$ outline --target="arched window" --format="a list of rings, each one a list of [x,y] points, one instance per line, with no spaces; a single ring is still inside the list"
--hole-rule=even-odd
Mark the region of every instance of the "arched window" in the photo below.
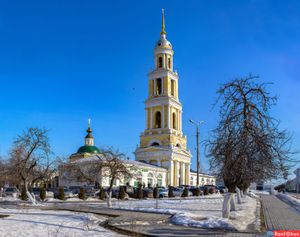
[[[157,178],[157,186],[160,187],[162,186],[162,176],[160,173]]]
[[[163,62],[163,58],[160,56],[158,59],[158,67],[161,68],[162,68]]]
[[[156,80],[156,95],[161,95],[162,93],[162,80],[163,79],[159,78],[157,79]]]
[[[168,68],[171,69],[171,58],[169,56],[168,61]]]
[[[176,129],[177,128],[176,123],[177,122],[176,119],[176,114],[177,113],[173,112],[172,117],[172,121],[173,129]]]
[[[178,142],[176,145],[177,148],[181,148],[181,146]]]
[[[171,80],[171,95],[174,96],[175,94],[175,81],[173,80]]]
[[[190,186],[193,186],[194,181],[193,183],[193,177],[191,175],[190,180]]]
[[[159,143],[155,142],[154,142],[150,145],[153,146],[159,146]]]
[[[160,111],[157,111],[155,115],[155,128],[161,128],[161,115]]]
[[[141,185],[142,183],[142,172],[138,172],[137,175],[137,181],[135,183],[136,188],[140,182]]]
[[[131,178],[127,175],[125,175],[124,180],[124,184],[127,186],[131,185],[130,184]]]
[[[148,187],[152,187],[153,185],[153,174],[152,173],[148,173]]]

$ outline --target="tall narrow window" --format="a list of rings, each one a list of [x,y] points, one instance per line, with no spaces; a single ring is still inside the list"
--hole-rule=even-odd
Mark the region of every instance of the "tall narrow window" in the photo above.
[[[161,95],[162,93],[162,80],[163,79],[159,78],[157,79],[156,80],[156,95]]]
[[[172,117],[172,121],[173,129],[176,129],[177,125],[176,127],[176,116],[175,112],[173,112]]]
[[[175,81],[173,80],[171,80],[171,95],[174,96],[175,94]]]
[[[163,67],[163,59],[164,58],[160,57],[158,59],[158,67],[161,68]]]
[[[160,111],[157,111],[155,115],[155,128],[161,128],[161,115]]]
[[[171,58],[169,56],[168,61],[168,69],[171,69]]]

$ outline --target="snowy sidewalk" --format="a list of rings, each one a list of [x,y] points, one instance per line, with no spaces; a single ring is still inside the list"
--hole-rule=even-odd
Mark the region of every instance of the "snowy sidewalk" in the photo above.
[[[106,215],[111,216],[107,224],[110,228],[117,229],[123,233],[133,233],[140,234],[143,236],[159,236],[164,237],[175,236],[185,236],[189,237],[200,236],[208,236],[215,237],[219,236],[238,237],[238,236],[243,237],[262,236],[262,234],[256,233],[249,233],[229,231],[200,229],[198,228],[180,226],[169,223],[170,215],[154,213],[149,213],[125,210],[110,209],[102,207],[92,207],[81,205],[70,205],[66,206],[58,205],[51,209],[58,209],[69,210],[92,213],[102,215]]]
[[[300,230],[300,213],[295,210],[295,209],[284,202],[278,199],[276,196],[272,195],[261,195],[264,214],[267,227],[268,230]]]

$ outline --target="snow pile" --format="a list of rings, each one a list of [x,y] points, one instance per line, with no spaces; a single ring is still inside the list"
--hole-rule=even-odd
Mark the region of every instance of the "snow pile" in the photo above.
[[[250,192],[248,192],[248,195],[253,198],[259,198],[259,196],[254,193]]]
[[[270,192],[269,191],[257,190],[249,190],[253,193],[259,195],[270,195]]]
[[[235,228],[233,224],[229,223],[226,219],[214,217],[204,218],[199,218],[199,216],[187,213],[177,213],[172,217],[172,221],[174,224],[192,227],[204,228],[223,229],[229,229],[234,230]]]
[[[49,211],[34,209],[6,209],[0,208],[0,215],[9,215],[8,217],[2,218],[0,222],[0,237],[9,237],[28,236],[32,237],[47,236],[68,237],[90,236],[98,236],[107,237],[124,236],[103,228],[99,224],[105,221],[106,218],[89,214],[85,214],[63,211]]]
[[[279,193],[277,196],[278,197],[285,202],[289,204],[293,207],[299,211],[300,211],[300,200],[298,200],[298,199],[286,194]]]
[[[48,198],[44,201],[49,202],[62,202],[62,200],[54,198]]]
[[[11,202],[22,201],[20,199],[15,197],[10,196],[8,197],[0,197],[0,201],[4,201]]]
[[[153,199],[147,200],[124,201],[112,203],[114,208],[121,209],[168,214],[173,215],[171,220],[174,224],[202,228],[209,228],[246,230],[249,224],[256,222],[256,205],[257,207],[256,199],[249,197],[242,198],[242,204],[237,204],[237,212],[230,212],[230,218],[228,219],[222,218],[222,212],[223,196],[212,195],[210,196],[201,196],[200,198],[192,199],[161,199],[157,201]]]

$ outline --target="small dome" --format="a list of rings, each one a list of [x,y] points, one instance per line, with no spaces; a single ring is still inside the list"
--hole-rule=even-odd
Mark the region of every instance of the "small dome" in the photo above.
[[[159,39],[156,45],[157,47],[168,48],[172,48],[172,45],[166,38],[162,37],[161,36],[160,41]]]
[[[93,138],[93,136],[89,133],[88,133],[85,138]]]
[[[95,154],[99,154],[100,152],[99,148],[98,148],[95,146],[83,146],[79,148],[77,152],[78,154],[89,153]]]

